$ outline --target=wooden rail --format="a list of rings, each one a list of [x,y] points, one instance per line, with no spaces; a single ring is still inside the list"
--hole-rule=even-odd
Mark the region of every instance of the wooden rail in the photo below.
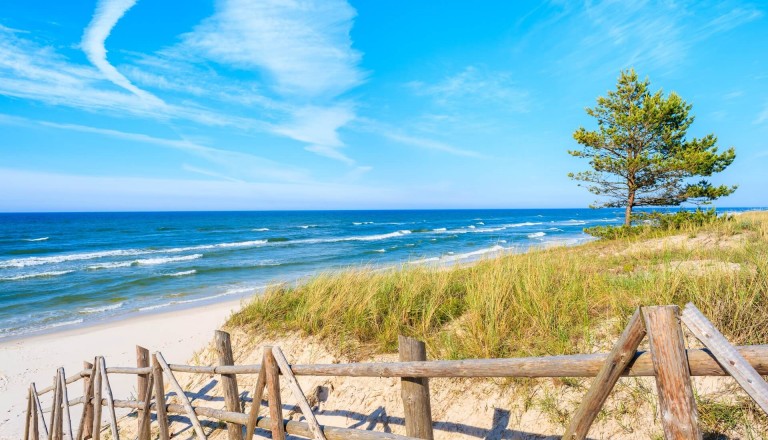
[[[348,439],[429,439],[433,438],[428,378],[442,377],[463,378],[492,377],[595,377],[594,381],[572,421],[564,438],[580,440],[585,438],[593,421],[620,376],[653,376],[658,384],[664,430],[667,438],[701,438],[689,376],[727,376],[730,371],[760,405],[768,401],[768,388],[759,375],[768,375],[768,345],[734,347],[690,304],[682,315],[708,349],[684,350],[679,309],[674,306],[648,307],[637,311],[611,353],[502,359],[485,359],[446,361],[427,361],[424,343],[400,337],[400,362],[290,365],[278,347],[265,347],[263,364],[235,365],[228,333],[218,331],[215,339],[219,365],[203,366],[168,364],[160,352],[150,355],[146,349],[137,346],[137,367],[107,367],[102,356],[84,364],[85,369],[68,377],[60,368],[52,386],[37,391],[33,383],[29,388],[24,440],[47,438],[51,440],[101,438],[103,408],[106,407],[112,439],[119,440],[119,428],[113,408],[128,408],[138,410],[138,440],[149,440],[153,411],[161,440],[170,439],[168,414],[185,414],[199,439],[207,439],[200,416],[226,423],[230,440],[242,440],[242,427],[246,427],[246,438],[250,439],[256,426],[272,431],[272,438],[282,439],[288,434],[321,440]],[[319,425],[294,376],[400,377],[407,436]],[[226,410],[192,405],[173,373],[221,375]],[[138,380],[137,400],[114,400],[109,382],[110,374],[135,374]],[[280,391],[280,377],[286,381],[308,423],[283,420]],[[235,377],[240,374],[259,374],[259,379],[249,413],[242,406]],[[68,407],[84,403],[84,409],[75,437]],[[84,378],[83,397],[68,399],[66,386]],[[181,404],[166,403],[165,383],[169,384]],[[270,417],[260,416],[261,398],[266,390]],[[637,351],[637,346],[648,333],[651,351]],[[42,409],[40,396],[53,392],[50,408]],[[724,369],[716,359],[726,360]],[[45,412],[51,414],[46,424]]]

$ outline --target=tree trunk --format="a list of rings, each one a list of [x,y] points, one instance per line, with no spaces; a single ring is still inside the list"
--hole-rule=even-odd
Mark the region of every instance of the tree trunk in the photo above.
[[[625,220],[624,225],[628,227],[631,226],[631,217],[635,199],[635,191],[631,190],[628,195],[628,200],[625,212]]]

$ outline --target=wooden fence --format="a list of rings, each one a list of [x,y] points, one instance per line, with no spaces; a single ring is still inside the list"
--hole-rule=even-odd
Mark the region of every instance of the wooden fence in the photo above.
[[[610,353],[526,358],[427,361],[424,343],[400,336],[400,362],[297,365],[290,365],[279,347],[264,347],[262,363],[255,365],[234,365],[229,334],[217,330],[214,341],[219,365],[205,366],[169,364],[160,352],[151,355],[145,348],[137,347],[137,367],[107,367],[103,357],[96,357],[93,363],[86,362],[82,371],[67,377],[62,367],[58,369],[52,386],[38,390],[33,382],[29,388],[24,440],[101,439],[102,420],[106,418],[112,439],[119,440],[120,434],[115,408],[137,409],[138,440],[150,440],[153,413],[159,440],[170,439],[168,414],[186,415],[198,439],[207,439],[200,417],[225,423],[229,440],[249,439],[258,434],[257,427],[270,431],[273,439],[283,440],[287,434],[321,440],[433,439],[428,377],[596,377],[562,438],[583,439],[620,376],[654,376],[657,386],[662,425],[666,439],[702,439],[690,377],[731,375],[768,414],[768,386],[760,375],[768,375],[768,345],[733,347],[691,303],[681,312],[677,306],[657,306],[638,309]],[[407,436],[319,425],[295,376],[400,377]],[[173,373],[220,374],[224,392],[225,409],[193,406]],[[116,374],[136,374],[139,394],[136,400],[117,400],[112,394],[109,377]],[[280,398],[280,380],[285,381],[298,404],[306,422],[284,420]],[[243,374],[259,375],[248,412],[242,410],[236,376]],[[681,320],[708,349],[685,349]],[[69,400],[67,385],[83,379],[83,396]],[[82,415],[74,426],[70,411],[72,405],[83,405]],[[166,383],[179,399],[180,405],[166,402]],[[42,409],[40,395],[51,394],[51,408]],[[261,416],[260,411],[265,389],[269,416]],[[639,345],[647,334],[650,347],[648,352],[638,351]]]

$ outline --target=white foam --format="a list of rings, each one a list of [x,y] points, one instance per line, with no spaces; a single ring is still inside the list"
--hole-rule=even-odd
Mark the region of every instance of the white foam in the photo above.
[[[477,227],[473,225],[471,225],[467,227],[470,229],[474,229]]]
[[[367,225],[375,223],[372,221],[367,221],[365,222],[353,222],[352,224],[357,226],[360,225]]]
[[[188,255],[176,257],[164,257],[141,259],[127,261],[102,263],[88,266],[87,269],[91,270],[104,269],[118,268],[142,265],[155,265],[194,260],[203,257],[203,254],[191,254],[193,255]]]
[[[257,232],[263,232],[271,230],[268,228],[255,228],[257,229],[252,229],[252,231]]]
[[[537,238],[545,236],[547,234],[544,232],[537,232],[526,235],[529,238]]]
[[[384,253],[387,251],[384,249],[377,249],[379,250],[375,250],[375,252],[380,253]]]
[[[481,221],[476,223],[478,225],[485,225],[485,223]]]
[[[55,264],[73,261],[78,261],[111,257],[135,256],[162,253],[175,253],[222,248],[249,247],[260,246],[266,244],[268,240],[252,240],[240,242],[231,242],[164,249],[123,249],[52,256],[46,257],[30,257],[0,261],[0,268],[8,268],[12,267],[19,268],[47,264]]]
[[[436,228],[432,230],[435,232],[446,232],[447,230],[447,228],[443,228],[445,227],[441,228]]]
[[[298,226],[302,229],[306,229],[320,227],[317,225],[300,225],[302,226]]]
[[[184,300],[171,301],[166,303],[142,307],[137,310],[141,311],[148,311],[180,304],[186,304],[210,300],[218,298],[232,295],[258,291],[263,290],[269,287],[277,285],[276,283],[263,286],[258,286],[235,288],[229,289],[221,293],[209,296]]]
[[[14,281],[27,279],[34,278],[49,277],[53,277],[63,275],[74,272],[74,270],[65,270],[61,271],[52,271],[26,274],[9,277],[0,278],[1,281]]]
[[[418,260],[410,261],[409,264],[421,264],[433,262],[442,262],[440,263],[452,262],[475,258],[491,253],[499,253],[508,249],[498,245],[494,245],[494,246],[465,253],[457,254],[449,251],[447,255],[440,257],[431,257]]]
[[[84,314],[89,314],[102,312],[111,310],[115,310],[120,308],[125,304],[122,302],[114,304],[105,306],[97,307],[86,307],[78,312]]]
[[[192,275],[197,273],[197,271],[193,269],[193,270],[182,271],[173,273],[165,274],[165,276],[174,277],[184,276],[188,275]]]
[[[529,226],[534,226],[543,224],[540,222],[524,222],[522,223],[517,223],[505,225],[505,227],[510,228],[522,227]]]
[[[48,241],[49,237],[40,237],[42,238],[27,239],[23,239],[23,241],[32,242]]]

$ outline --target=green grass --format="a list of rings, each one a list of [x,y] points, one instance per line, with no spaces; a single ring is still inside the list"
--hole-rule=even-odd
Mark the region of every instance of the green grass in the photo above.
[[[360,349],[377,352],[396,352],[398,333],[425,340],[432,358],[478,358],[577,353],[617,336],[636,306],[694,302],[729,339],[739,344],[768,342],[768,213],[750,213],[714,225],[682,227],[675,231],[652,231],[639,236],[599,241],[576,247],[547,249],[489,259],[470,266],[459,266],[438,270],[419,266],[382,271],[356,267],[340,273],[319,275],[296,287],[282,286],[272,288],[230,318],[228,325],[278,334],[297,331],[319,337],[345,348],[349,355]],[[691,249],[667,248],[625,252],[626,248],[666,235],[680,235],[687,239],[732,240],[735,247],[704,245]],[[736,272],[711,270],[701,275],[674,268],[673,261],[708,260],[741,264],[742,269]]]

